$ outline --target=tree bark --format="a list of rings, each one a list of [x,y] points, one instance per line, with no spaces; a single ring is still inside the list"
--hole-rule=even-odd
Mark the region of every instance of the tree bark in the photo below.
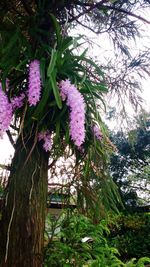
[[[0,267],[42,267],[42,254],[44,239],[44,231],[46,207],[47,185],[48,155],[39,144],[36,145],[27,162],[26,161],[33,144],[33,140],[28,141],[25,146],[22,143],[21,138],[19,138],[16,145],[16,151],[12,163],[12,168],[10,174],[7,190],[6,191],[5,206],[2,213],[2,219],[0,223]]]

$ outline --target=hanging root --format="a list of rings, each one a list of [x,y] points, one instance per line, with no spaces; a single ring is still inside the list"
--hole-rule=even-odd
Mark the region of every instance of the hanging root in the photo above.
[[[37,143],[38,137],[38,126],[36,129],[34,140],[33,146],[32,146],[30,151],[26,159],[23,167],[25,167],[25,166],[29,159]]]
[[[12,222],[15,209],[15,192],[14,195],[13,207],[12,211],[11,216],[8,227],[7,236],[6,248],[5,259],[5,263],[7,261],[8,253],[9,242],[10,234],[10,230]]]
[[[32,192],[33,192],[34,180],[34,176],[36,172],[37,168],[37,163],[36,166],[32,174],[31,180],[32,184],[31,185],[31,189],[29,195],[29,202],[31,202]]]

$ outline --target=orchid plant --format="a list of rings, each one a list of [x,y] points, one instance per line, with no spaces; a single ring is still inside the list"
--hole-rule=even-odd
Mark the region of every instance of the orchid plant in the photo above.
[[[18,46],[17,50],[8,61],[7,66],[3,56],[0,65],[0,77],[1,81],[0,86],[0,133],[1,137],[9,128],[13,119],[13,129],[15,128],[18,134],[25,138],[32,137],[34,141],[31,150],[31,154],[37,142],[41,144],[44,150],[57,160],[64,152],[66,148],[71,150],[79,164],[84,161],[82,172],[84,179],[89,180],[96,175],[100,178],[102,176],[106,176],[106,167],[107,157],[110,151],[114,150],[114,147],[107,136],[107,132],[101,117],[100,113],[105,110],[104,95],[108,90],[103,72],[99,66],[88,57],[86,56],[87,50],[79,54],[77,49],[81,46],[80,37],[74,38],[62,35],[59,25],[55,17],[51,15],[52,21],[55,28],[55,36],[53,36],[53,47],[47,45],[39,39],[35,43],[35,48],[31,47],[28,36],[27,38],[17,27],[15,38],[10,39],[7,48],[12,50]],[[49,38],[49,33],[45,33]]]
[[[46,57],[44,57],[45,49],[38,50],[38,47],[35,52],[36,56],[31,55],[31,49],[30,44],[23,54],[20,50],[20,57],[24,56],[25,59],[21,62],[21,60],[18,56],[13,65],[7,68],[7,80],[6,79],[6,68],[4,74],[3,63],[1,64],[0,105],[0,129],[1,137],[9,127],[14,116],[16,123],[19,119],[21,128],[19,132],[23,131],[28,132],[36,126],[38,136],[37,140],[43,143],[43,148],[48,152],[52,147],[52,136],[57,143],[59,136],[63,134],[67,145],[75,145],[76,148],[81,151],[83,147],[90,143],[91,135],[101,142],[103,134],[105,137],[105,129],[103,124],[97,107],[100,101],[104,109],[103,94],[107,89],[101,69],[91,60],[86,57],[86,50],[80,56],[73,52],[81,45],[77,41],[75,46],[75,39],[68,37],[62,37],[59,31],[59,25],[53,15],[52,17],[56,30],[56,35],[57,39],[54,45],[55,48],[47,47],[46,52]],[[22,37],[19,32],[13,46]],[[6,87],[6,80],[10,82]],[[15,68],[16,78],[13,74]],[[90,76],[91,72],[95,74]],[[22,49],[22,46],[17,49]],[[12,40],[9,41],[11,45]]]

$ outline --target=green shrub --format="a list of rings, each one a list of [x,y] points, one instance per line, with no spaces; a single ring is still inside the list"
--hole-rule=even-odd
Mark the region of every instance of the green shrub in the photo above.
[[[122,215],[117,217],[116,222],[115,220],[109,225],[110,233],[110,242],[109,244],[117,248],[121,256],[121,259],[124,260],[133,258],[150,257],[150,214],[145,214]]]

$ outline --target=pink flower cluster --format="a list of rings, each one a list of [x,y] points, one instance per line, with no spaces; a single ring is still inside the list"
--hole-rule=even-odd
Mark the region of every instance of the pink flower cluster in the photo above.
[[[28,98],[29,104],[30,106],[34,106],[39,102],[41,93],[41,88],[40,71],[40,62],[38,60],[34,60],[30,63],[29,68],[29,81],[28,94]]]
[[[69,106],[71,112],[70,113],[70,132],[71,138],[75,144],[78,148],[82,145],[85,139],[85,104],[83,96],[81,94],[75,86],[68,80],[62,80],[59,85],[61,97],[62,97],[62,100],[67,100],[67,106]]]
[[[12,119],[13,114],[12,111],[12,107],[11,103],[9,103],[7,96],[3,91],[2,89],[2,85],[0,82],[0,137],[2,138],[4,133],[9,127],[10,123]]]
[[[18,108],[21,108],[23,105],[23,103],[25,96],[26,95],[22,93],[20,96],[17,96],[11,99],[11,103],[13,111],[14,111]]]
[[[48,130],[44,132],[40,132],[38,135],[38,139],[39,141],[43,140],[44,142],[43,147],[46,152],[50,151],[52,147],[52,139],[51,134]]]
[[[92,128],[93,132],[95,137],[100,141],[103,139],[103,135],[99,127],[95,124]]]
[[[2,137],[4,132],[7,130],[10,124],[13,114],[17,108],[19,108],[23,106],[24,99],[26,95],[22,93],[20,96],[17,96],[11,99],[11,102],[8,101],[7,95],[3,92],[1,82],[0,84],[0,137]],[[29,78],[28,97],[29,104],[30,106],[34,106],[38,103],[40,99],[41,89],[40,70],[40,64],[38,60],[34,60],[30,63],[29,68]],[[9,81],[10,80],[6,79],[6,92],[10,91],[9,90]],[[47,142],[46,140],[44,144],[46,150],[47,149],[48,143],[48,135],[47,138]]]

